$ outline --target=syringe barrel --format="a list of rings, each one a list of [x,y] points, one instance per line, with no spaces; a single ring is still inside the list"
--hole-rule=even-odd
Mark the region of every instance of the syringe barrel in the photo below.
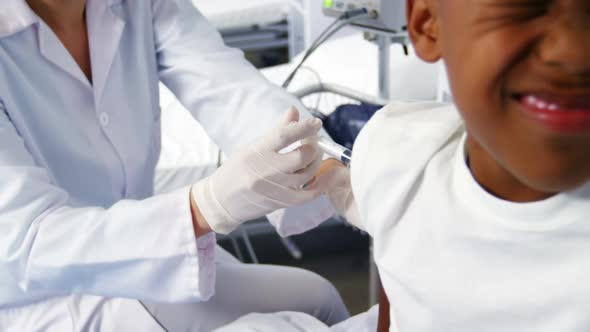
[[[325,137],[317,137],[317,143],[321,150],[326,154],[339,160],[347,166],[351,165],[350,164],[352,155],[352,151],[349,149],[336,143]]]

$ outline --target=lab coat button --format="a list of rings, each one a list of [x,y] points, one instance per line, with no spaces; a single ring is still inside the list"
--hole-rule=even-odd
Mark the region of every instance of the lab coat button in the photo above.
[[[110,121],[110,118],[108,114],[104,112],[100,114],[99,119],[102,126],[106,126],[109,125]]]

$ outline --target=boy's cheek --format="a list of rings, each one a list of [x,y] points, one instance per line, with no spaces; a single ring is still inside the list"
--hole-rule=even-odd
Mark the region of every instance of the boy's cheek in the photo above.
[[[456,101],[460,104],[462,112],[480,112],[485,110],[483,117],[492,118],[496,115],[500,117],[507,112],[507,107],[510,102],[511,93],[510,88],[515,78],[514,73],[516,69],[523,66],[523,56],[527,51],[526,43],[515,41],[510,42],[509,36],[513,33],[512,29],[498,32],[490,32],[478,36],[472,33],[461,34],[466,37],[462,40],[452,42],[444,48],[444,60],[446,64],[451,88]]]

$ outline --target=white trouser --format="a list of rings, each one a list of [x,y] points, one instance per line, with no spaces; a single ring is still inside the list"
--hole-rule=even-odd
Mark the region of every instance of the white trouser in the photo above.
[[[72,295],[54,298],[39,303],[17,308],[0,310],[0,331],[5,332],[105,332],[117,332],[140,331],[144,332],[209,331],[231,322],[244,315],[256,312],[267,313],[281,311],[300,311],[311,315],[331,325],[347,318],[348,313],[338,293],[330,283],[321,277],[309,271],[287,267],[243,264],[218,246],[216,295],[208,302],[193,304],[143,304],[136,300],[79,295]]]
[[[347,318],[349,314],[339,294],[330,282],[314,273],[302,269],[280,266],[243,264],[218,246],[217,257],[217,275],[215,295],[210,301],[202,303],[184,304],[159,304],[143,303],[150,313],[169,332],[184,331],[209,331],[234,321],[238,318],[251,313],[271,313],[281,311],[296,311],[311,315],[328,325],[333,325]]]
[[[241,318],[234,322],[216,330],[213,332],[318,332],[377,332],[379,313],[379,306],[375,305],[369,311],[365,312],[333,326],[329,327],[313,317],[303,313],[297,312],[282,312],[267,314],[250,314]]]

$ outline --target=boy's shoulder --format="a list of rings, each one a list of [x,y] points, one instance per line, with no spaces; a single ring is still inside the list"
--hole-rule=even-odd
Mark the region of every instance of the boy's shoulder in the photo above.
[[[352,187],[362,220],[382,220],[385,216],[374,215],[384,210],[377,208],[384,205],[392,207],[400,206],[407,199],[431,158],[464,130],[462,120],[454,105],[444,103],[407,101],[409,102],[396,102],[388,105],[376,113],[359,134],[353,149],[353,160],[351,165]],[[366,225],[365,230],[371,233],[371,225]]]
[[[437,138],[434,136],[441,135],[445,136],[449,130],[455,132],[462,124],[461,117],[454,104],[428,101],[396,101],[385,106],[375,114],[363,129],[361,135],[393,137],[405,137],[410,139],[418,137],[423,138],[421,135],[426,135],[426,138]]]

